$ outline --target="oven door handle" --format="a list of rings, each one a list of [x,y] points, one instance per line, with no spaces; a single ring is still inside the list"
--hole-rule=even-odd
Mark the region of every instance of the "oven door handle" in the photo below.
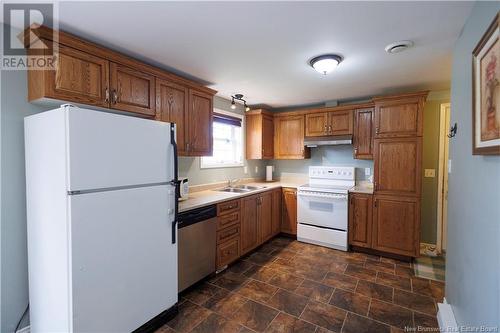
[[[328,195],[320,194],[307,193],[301,192],[300,191],[296,194],[299,196],[304,197],[309,197],[320,198],[331,199],[346,200],[347,202],[348,195],[346,194],[326,194]]]

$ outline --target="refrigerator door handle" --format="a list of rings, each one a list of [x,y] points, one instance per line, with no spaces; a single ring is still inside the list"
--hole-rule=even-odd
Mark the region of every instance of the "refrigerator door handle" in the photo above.
[[[178,158],[177,154],[178,149],[175,137],[175,124],[171,122],[170,127],[170,133],[171,143],[173,147],[174,161],[174,178],[171,182],[172,185],[175,186],[175,191],[174,214],[174,219],[172,223],[172,244],[176,244],[176,232],[178,220],[178,200],[180,197],[180,183],[178,179]]]

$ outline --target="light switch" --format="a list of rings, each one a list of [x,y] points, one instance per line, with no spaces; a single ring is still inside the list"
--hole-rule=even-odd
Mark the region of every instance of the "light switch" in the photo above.
[[[435,169],[425,169],[425,173],[424,176],[428,178],[434,178],[435,176]]]
[[[255,173],[258,173],[258,169],[259,170],[257,165],[256,167],[255,165]]]
[[[243,168],[244,174],[248,174],[248,167],[246,166],[244,166],[244,170]]]
[[[365,176],[370,176],[371,174],[371,169],[369,168],[365,168]]]

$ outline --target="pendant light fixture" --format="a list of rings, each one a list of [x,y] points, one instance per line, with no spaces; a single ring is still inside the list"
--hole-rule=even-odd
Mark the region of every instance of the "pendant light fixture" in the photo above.
[[[236,109],[236,105],[235,100],[237,100],[243,102],[244,108],[245,106],[245,111],[250,111],[250,107],[247,105],[246,100],[243,99],[244,94],[236,94],[231,96],[232,100],[231,105],[231,109]]]
[[[312,67],[318,72],[324,75],[326,75],[337,67],[343,59],[341,56],[334,54],[325,54],[327,55],[322,55],[312,58],[309,63],[311,67]]]

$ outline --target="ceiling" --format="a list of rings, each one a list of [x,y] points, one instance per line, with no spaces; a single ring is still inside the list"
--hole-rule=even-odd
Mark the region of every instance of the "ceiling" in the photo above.
[[[473,2],[412,2],[61,2],[59,9],[60,29],[70,32],[204,83],[219,91],[218,96],[227,97],[235,93],[243,93],[251,105],[262,104],[277,108],[298,105],[310,105],[335,100],[347,100],[388,93],[421,89],[439,90],[450,88],[451,58],[453,46],[472,8]],[[324,53],[337,53],[346,58],[335,71],[325,76],[314,71],[307,63],[311,58]],[[383,49],[388,43],[405,39],[413,40],[415,44],[413,48],[398,54],[387,54]]]

